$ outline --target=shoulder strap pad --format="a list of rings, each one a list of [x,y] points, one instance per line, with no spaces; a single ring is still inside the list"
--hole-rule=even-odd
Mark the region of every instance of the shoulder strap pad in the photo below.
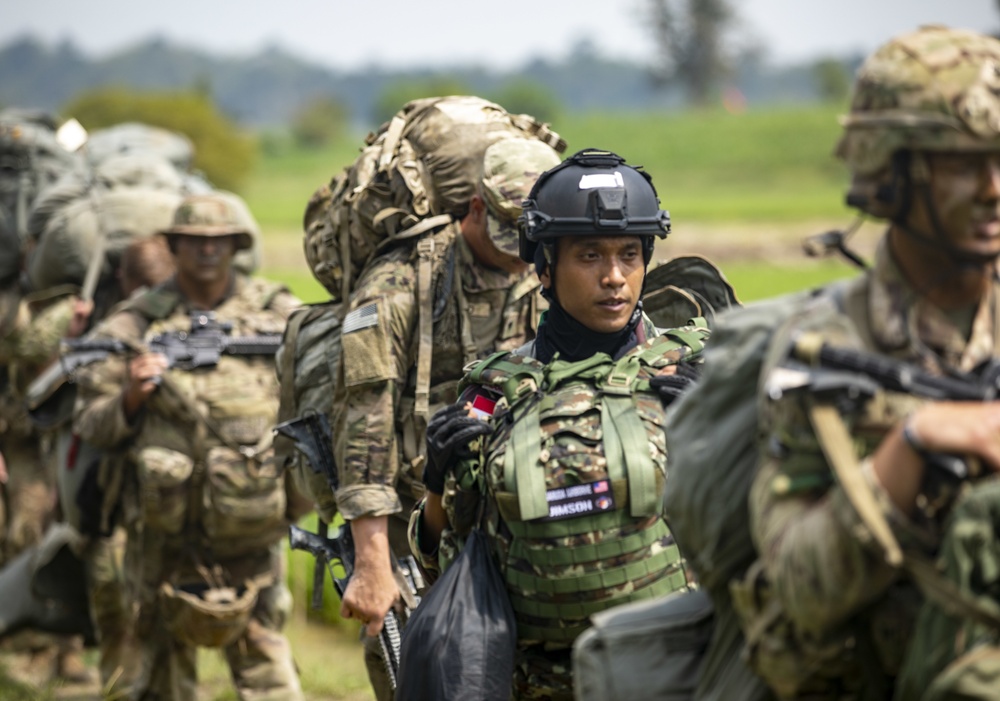
[[[459,386],[460,393],[471,384],[492,387],[502,392],[510,404],[526,394],[535,391],[541,384],[545,369],[544,364],[532,357],[516,354],[510,351],[499,351],[482,360],[466,366],[466,374]]]

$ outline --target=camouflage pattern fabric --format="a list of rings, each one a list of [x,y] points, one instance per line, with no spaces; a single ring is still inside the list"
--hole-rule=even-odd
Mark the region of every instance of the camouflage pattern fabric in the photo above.
[[[499,171],[509,168],[521,171],[515,180],[533,172],[540,172],[555,164],[566,143],[556,133],[529,115],[510,115],[501,106],[474,96],[455,95],[417,99],[408,103],[376,133],[370,134],[355,161],[312,194],[304,215],[304,248],[306,260],[314,276],[326,288],[335,302],[348,300],[367,264],[378,256],[389,239],[421,236],[450,222],[460,221],[468,212],[471,199],[481,190],[485,150],[502,143],[493,164],[493,175],[508,181]],[[509,203],[494,202],[494,223],[513,224],[519,214],[520,199]],[[535,149],[517,154],[507,147],[527,140],[542,142],[548,153]],[[509,242],[509,236],[493,225],[491,230]]]
[[[497,430],[484,441],[480,458],[463,462],[447,480],[443,502],[449,522],[436,555],[437,563],[420,546],[420,508],[413,510],[409,531],[412,551],[431,572],[447,568],[459,551],[483,502],[481,525],[489,536],[507,583],[518,622],[518,646],[513,684],[513,699],[573,699],[571,641],[589,625],[589,614],[628,601],[688,589],[689,583],[682,559],[659,513],[659,497],[655,497],[655,512],[642,516],[630,515],[629,494],[601,438],[617,432],[603,408],[596,373],[603,357],[605,372],[614,365],[606,355],[573,364],[557,361],[542,367],[528,355],[508,355],[504,362],[553,373],[539,399],[540,412],[537,416],[505,397],[498,401],[494,414]],[[520,422],[538,421],[541,434],[539,459],[544,466],[544,489],[549,490],[605,481],[614,497],[608,512],[545,523],[521,521],[511,513],[515,508],[504,472],[514,470],[519,453],[514,435]],[[643,380],[691,353],[691,349],[669,342],[645,319],[644,328],[653,338],[624,356],[645,359],[629,403],[639,419],[656,474],[652,489],[661,493],[667,478],[667,453],[662,429],[664,410],[656,392],[641,389]],[[504,367],[485,371],[479,381],[498,388],[514,376]],[[473,367],[463,383],[475,384]],[[554,378],[565,372],[561,386]],[[631,466],[626,473],[638,479]],[[570,369],[580,366],[578,375]]]
[[[25,550],[40,543],[57,516],[56,471],[56,454],[53,431],[41,431],[33,425],[24,409],[24,390],[39,370],[56,356],[61,338],[65,335],[73,314],[74,298],[66,294],[30,303],[21,294],[15,281],[0,293],[0,321],[0,372],[6,376],[6,382],[0,393],[0,446],[8,472],[8,481],[2,485],[4,510],[0,516],[0,557],[5,564]],[[32,663],[38,682],[45,682],[64,672],[68,654],[80,639],[32,631],[24,631],[5,641],[5,649],[27,652],[41,662],[48,659],[47,669]],[[81,666],[75,673],[85,674]]]
[[[779,398],[761,395],[760,461],[749,502],[752,534],[760,559],[741,582],[732,586],[733,600],[747,636],[748,662],[782,698],[859,699],[862,687],[879,698],[888,698],[911,638],[921,598],[914,585],[886,563],[882,553],[831,472],[807,416],[809,396],[788,391]],[[873,271],[849,284],[841,305],[828,296],[817,296],[776,333],[769,362],[777,362],[792,336],[804,331],[819,331],[826,342],[857,347],[914,363],[937,375],[954,368],[967,371],[998,352],[1000,325],[994,315],[1000,289],[996,282],[972,321],[968,339],[941,312],[927,304],[905,280],[882,241]],[[896,510],[868,471],[869,484],[903,548],[925,553],[937,544],[950,495],[926,492],[915,515],[909,519]],[[869,457],[888,431],[923,401],[908,395],[887,393],[854,416],[845,417],[861,457]]]
[[[410,506],[422,495],[423,427],[417,425],[413,412],[414,402],[418,304],[414,253],[406,249],[389,253],[366,271],[359,283],[342,328],[341,378],[334,401],[335,454],[341,483],[336,502],[345,519],[396,514],[407,519],[410,510],[403,511],[403,500]],[[456,389],[466,364],[494,351],[515,349],[533,336],[541,303],[534,275],[513,276],[477,265],[456,224],[434,235],[434,319],[430,398],[431,412],[458,399]],[[459,295],[464,298],[464,313],[458,302]]]
[[[902,149],[949,151],[960,149],[1000,149],[1000,42],[985,35],[938,26],[929,26],[888,42],[865,61],[859,73],[849,115],[844,120],[845,132],[836,152],[857,174],[871,174],[887,166],[893,153]]]
[[[519,238],[517,220],[521,213],[521,204],[528,196],[535,182],[541,174],[558,164],[560,159],[552,148],[540,141],[524,139],[505,139],[490,146],[485,152],[483,162],[482,195],[487,204],[489,221],[488,230],[491,242],[502,252],[517,257],[519,253]]]
[[[287,531],[286,475],[276,475],[267,450],[256,463],[232,454],[222,440],[248,447],[261,446],[276,418],[278,389],[272,358],[253,356],[223,356],[214,368],[167,371],[171,384],[205,413],[222,436],[215,436],[173,394],[162,390],[153,395],[136,424],[130,424],[122,411],[121,392],[126,375],[125,358],[112,356],[81,370],[74,426],[82,438],[96,447],[126,458],[129,465],[123,509],[128,536],[126,567],[130,596],[137,609],[136,681],[129,698],[195,699],[195,650],[166,634],[157,590],[165,580],[180,585],[204,582],[194,558],[221,567],[227,581],[237,583],[250,579],[266,581],[243,636],[224,650],[237,690],[244,697],[298,700],[303,698],[286,638],[280,633],[290,604],[279,543]],[[172,280],[132,299],[95,329],[93,337],[115,337],[137,345],[159,332],[189,329],[191,310]],[[278,286],[260,280],[236,277],[229,295],[214,310],[220,323],[232,323],[234,336],[280,333],[298,300]],[[205,472],[197,534],[209,542],[200,546],[184,526],[194,465]]]
[[[360,278],[341,329],[341,361],[332,414],[335,456],[341,487],[336,494],[337,508],[345,519],[389,515],[389,542],[397,556],[407,556],[406,518],[423,492],[424,420],[415,415],[417,362],[419,338],[416,252],[397,248],[376,261]],[[428,238],[432,243],[433,309],[433,337],[431,346],[429,404],[431,412],[457,399],[457,386],[466,364],[496,350],[516,348],[532,337],[543,301],[537,293],[538,284],[533,274],[513,275],[486,269],[475,261],[456,223]],[[373,638],[366,643],[366,664],[379,699],[392,698]]]

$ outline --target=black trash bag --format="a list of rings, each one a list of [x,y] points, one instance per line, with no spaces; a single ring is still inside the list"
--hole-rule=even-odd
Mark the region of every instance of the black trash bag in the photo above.
[[[434,584],[410,617],[403,631],[396,701],[508,701],[511,691],[517,633],[515,617],[502,576],[491,555],[486,537],[480,530],[473,530],[459,556]]]

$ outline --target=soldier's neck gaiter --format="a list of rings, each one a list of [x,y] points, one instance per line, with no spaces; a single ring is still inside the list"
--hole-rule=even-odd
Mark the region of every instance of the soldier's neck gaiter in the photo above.
[[[603,352],[616,359],[636,345],[637,339],[636,330],[641,320],[641,301],[637,306],[625,327],[619,331],[610,333],[599,333],[588,328],[568,314],[555,299],[550,299],[550,306],[542,319],[535,342],[535,358],[547,364],[558,351],[561,360],[576,361],[587,358],[598,352]]]

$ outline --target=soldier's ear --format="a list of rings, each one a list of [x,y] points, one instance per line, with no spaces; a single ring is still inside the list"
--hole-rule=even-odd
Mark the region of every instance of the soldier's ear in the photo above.
[[[538,277],[541,283],[543,288],[547,290],[551,288],[552,284],[552,277],[550,273],[550,265],[547,263],[542,271],[538,272]]]

